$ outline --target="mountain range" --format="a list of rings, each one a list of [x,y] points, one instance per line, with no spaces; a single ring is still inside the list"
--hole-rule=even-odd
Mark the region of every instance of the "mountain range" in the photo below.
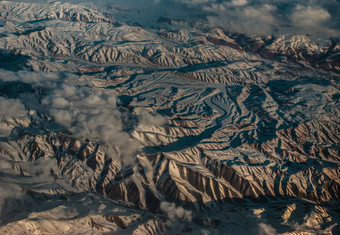
[[[96,8],[88,4],[60,2],[32,2],[0,1],[0,190],[0,233],[7,234],[220,234],[338,234],[340,219],[340,122],[340,47],[337,38],[318,39],[310,35],[287,34],[264,36],[231,32],[203,23],[193,23],[165,17],[159,18],[152,26],[117,18],[109,8]]]

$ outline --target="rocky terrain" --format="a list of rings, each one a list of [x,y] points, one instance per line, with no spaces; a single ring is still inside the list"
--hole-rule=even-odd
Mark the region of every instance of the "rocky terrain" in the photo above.
[[[340,91],[340,47],[335,39],[317,40],[305,35],[260,36],[229,33],[221,29],[199,24],[170,30],[163,21],[154,27],[135,26],[118,20],[108,11],[81,4],[55,2],[37,3],[2,1],[0,5],[0,162],[0,233],[9,234],[100,233],[131,234],[336,234],[340,232],[339,198],[340,194]]]

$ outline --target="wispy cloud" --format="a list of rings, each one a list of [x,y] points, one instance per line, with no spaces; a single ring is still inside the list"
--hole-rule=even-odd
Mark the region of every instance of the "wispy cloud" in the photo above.
[[[0,224],[2,221],[8,213],[21,206],[21,202],[24,195],[24,193],[22,189],[17,185],[9,183],[4,183],[0,181]]]
[[[166,120],[165,117],[162,116],[156,113],[151,113],[146,110],[141,110],[138,114],[138,119],[140,124],[151,125],[160,126],[164,124]]]
[[[263,223],[261,223],[259,224],[258,233],[260,235],[275,235],[277,234],[276,229],[271,226],[271,225]]]

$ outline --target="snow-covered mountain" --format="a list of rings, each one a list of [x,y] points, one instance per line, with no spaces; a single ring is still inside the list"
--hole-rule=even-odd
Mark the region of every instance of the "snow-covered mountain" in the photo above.
[[[296,234],[304,233],[319,234],[339,233],[340,159],[339,45],[336,39],[320,40],[304,35],[260,36],[231,33],[203,24],[188,25],[171,19],[156,21],[154,27],[138,26],[117,20],[110,10],[79,4],[55,2],[34,3],[10,1],[1,1],[0,6],[0,139],[0,232],[6,234],[92,233],[153,234],[273,234],[277,233]]]

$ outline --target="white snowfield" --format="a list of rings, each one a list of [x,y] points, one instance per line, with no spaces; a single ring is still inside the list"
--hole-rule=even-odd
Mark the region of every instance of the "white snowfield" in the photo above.
[[[205,25],[157,24],[153,27],[135,26],[116,19],[109,10],[78,4],[55,2],[33,3],[10,1],[0,1],[0,234],[222,234],[340,234],[340,153],[340,74],[340,49],[335,40],[317,40],[309,36],[289,35],[264,37],[233,34]]]

